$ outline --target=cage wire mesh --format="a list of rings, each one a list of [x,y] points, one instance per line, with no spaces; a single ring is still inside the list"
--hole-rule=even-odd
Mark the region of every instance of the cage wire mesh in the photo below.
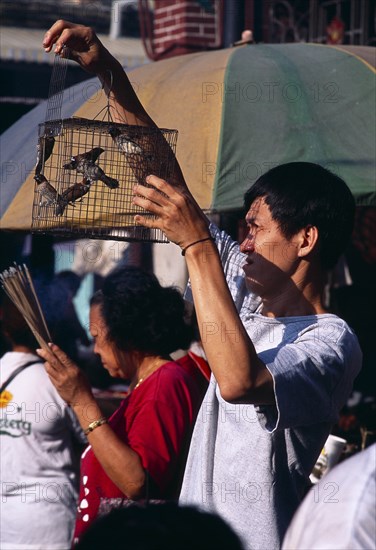
[[[54,235],[59,237],[121,240],[126,241],[168,242],[162,231],[135,225],[133,215],[138,214],[151,218],[155,217],[132,203],[134,185],[138,182],[144,182],[146,175],[153,173],[168,181],[174,172],[177,130],[145,127],[112,122],[109,109],[105,112],[106,120],[91,120],[77,117],[49,120],[51,116],[58,115],[62,100],[61,91],[57,90],[66,76],[63,68],[59,66],[65,61],[57,56],[57,69],[51,78],[50,88],[54,92],[48,102],[46,122],[39,124],[39,130],[35,171],[35,184],[32,213],[32,233]]]

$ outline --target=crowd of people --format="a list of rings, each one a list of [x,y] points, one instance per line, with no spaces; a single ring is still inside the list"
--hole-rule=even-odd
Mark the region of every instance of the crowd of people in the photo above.
[[[151,160],[149,175],[135,187],[133,202],[155,216],[135,216],[135,224],[161,229],[169,240],[181,248],[190,276],[185,298],[193,302],[202,344],[211,373],[209,382],[189,353],[174,361],[170,354],[178,349],[188,350],[193,338],[185,317],[184,300],[177,290],[162,287],[154,275],[135,268],[117,268],[105,278],[102,289],[93,295],[90,308],[90,332],[104,368],[113,376],[129,381],[129,393],[109,420],[101,411],[86,375],[56,343],[37,351],[49,378],[49,389],[74,419],[89,444],[81,456],[78,511],[70,542],[80,549],[92,547],[90,541],[113,536],[115,546],[133,536],[148,548],[201,547],[189,537],[196,525],[208,525],[205,548],[280,549],[294,516],[310,493],[309,476],[361,368],[362,354],[355,334],[345,321],[327,310],[322,298],[328,270],[333,269],[351,237],[356,203],[344,180],[318,165],[306,162],[293,162],[272,168],[258,179],[244,196],[247,234],[240,246],[218,227],[210,223],[191,194],[177,162],[168,183],[153,173]],[[156,126],[138,99],[121,65],[104,47],[92,29],[60,20],[46,32],[43,47],[59,56],[67,45],[72,59],[99,77],[108,95],[114,119],[146,126]],[[374,524],[367,519],[362,528],[368,535],[358,543],[349,536],[345,546],[320,545],[321,520],[316,526],[317,548],[359,548],[374,535]],[[14,529],[2,533],[3,548],[34,548],[26,530],[21,544]],[[294,529],[284,548],[302,548]],[[51,511],[47,520],[54,526],[62,520]],[[40,548],[58,548],[40,537]],[[60,548],[68,548],[67,538],[61,539]],[[214,531],[223,533],[222,547]],[[23,479],[12,469],[13,481]],[[338,498],[342,498],[342,484],[338,482]],[[16,506],[10,512],[18,523]],[[22,501],[12,500],[21,510]],[[60,447],[51,437],[51,446]],[[43,437],[38,443],[43,450]]]

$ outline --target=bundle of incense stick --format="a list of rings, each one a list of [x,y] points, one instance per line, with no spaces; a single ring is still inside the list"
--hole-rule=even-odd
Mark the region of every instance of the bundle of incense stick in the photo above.
[[[48,342],[52,341],[43,313],[42,309],[35,290],[33,282],[28,269],[26,265],[20,266],[16,264],[1,273],[0,278],[3,289],[22,315],[42,348],[48,349]]]

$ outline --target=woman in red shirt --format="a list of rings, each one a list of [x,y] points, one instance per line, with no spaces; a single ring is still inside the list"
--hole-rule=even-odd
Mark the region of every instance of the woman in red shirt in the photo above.
[[[39,353],[46,361],[46,369],[53,383],[63,398],[74,410],[88,438],[89,445],[82,455],[80,495],[74,541],[79,540],[80,536],[97,517],[113,508],[127,505],[133,501],[175,500],[178,496],[192,429],[207,385],[207,380],[188,355],[174,362],[169,354],[178,349],[187,349],[192,339],[191,327],[185,320],[184,302],[177,289],[161,287],[156,277],[137,268],[129,267],[115,270],[104,281],[103,289],[92,297],[90,312],[90,331],[95,343],[94,351],[100,355],[102,363],[112,376],[130,381],[129,393],[109,420],[104,417],[87,380],[80,369],[55,345],[50,344],[50,351],[39,349]]]

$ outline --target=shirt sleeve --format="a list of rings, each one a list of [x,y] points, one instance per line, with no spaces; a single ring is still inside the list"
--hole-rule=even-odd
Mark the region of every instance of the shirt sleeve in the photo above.
[[[353,382],[360,369],[361,363],[361,353],[357,338],[344,322],[338,318],[338,322],[325,323],[312,325],[300,333],[295,341],[259,354],[273,378],[276,406],[256,406],[260,423],[267,431],[272,432],[278,429],[295,428],[320,423],[336,423],[339,413],[351,392]]]
[[[305,549],[355,549],[375,548],[376,532],[375,512],[376,490],[375,477],[376,443],[366,449],[343,461],[327,473],[308,493],[299,507],[290,524],[283,541],[282,550]]]

